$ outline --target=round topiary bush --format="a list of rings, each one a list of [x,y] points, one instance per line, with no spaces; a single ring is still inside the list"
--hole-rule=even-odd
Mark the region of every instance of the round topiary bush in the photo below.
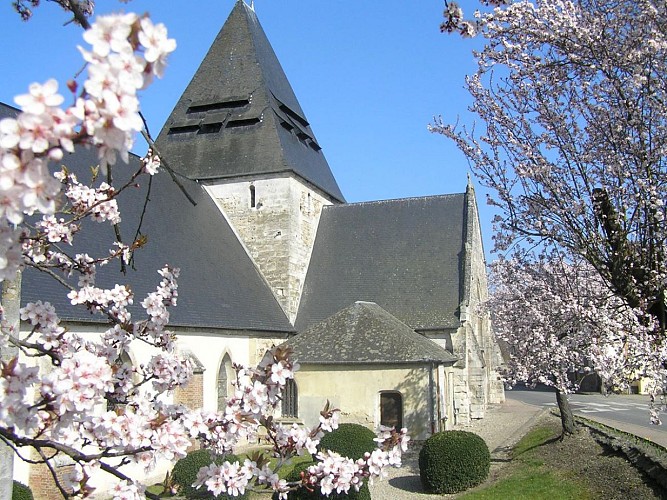
[[[370,453],[377,448],[377,444],[373,439],[377,436],[369,429],[359,424],[346,423],[340,424],[337,429],[324,435],[319,444],[318,449],[323,450],[329,450],[351,459],[357,460],[363,457],[366,452]],[[370,500],[370,492],[366,481],[357,493],[353,488],[346,494],[340,494],[334,493],[328,497],[323,496],[319,491],[310,491],[303,487],[288,494],[288,500],[321,500],[327,498],[336,500],[341,499]],[[301,473],[314,463],[301,463],[296,465],[286,478],[287,482],[300,481]]]
[[[343,456],[356,460],[362,458],[366,452],[371,453],[377,448],[377,444],[373,439],[377,437],[373,431],[359,424],[347,423],[343,423],[336,429],[330,433],[326,433],[320,441],[318,449],[324,449],[333,451]]]
[[[177,487],[178,494],[188,499],[214,499],[218,500],[239,499],[243,499],[247,498],[247,493],[241,496],[231,496],[226,494],[214,495],[204,487],[197,489],[191,486],[196,480],[198,471],[203,467],[210,465],[212,463],[220,464],[227,461],[232,463],[239,460],[235,455],[217,456],[212,458],[210,450],[201,449],[189,453],[187,456],[181,459],[175,464],[171,474],[172,480]]]
[[[34,500],[34,497],[30,488],[27,486],[17,481],[13,481],[12,500]]]
[[[464,431],[445,431],[433,435],[424,444],[419,455],[420,478],[425,491],[432,493],[456,493],[481,483],[487,478],[490,466],[490,452],[484,440],[475,434]]]
[[[300,488],[288,493],[288,500],[341,500],[345,499],[354,500],[371,500],[371,497],[367,482],[365,482],[358,492],[351,488],[347,494],[338,494],[334,491],[331,495],[327,497],[321,494],[319,490],[315,491],[310,491],[305,488]],[[296,464],[293,469],[286,477],[286,481],[291,482],[299,481],[301,478],[301,472],[305,471],[310,466],[315,462],[303,463]],[[273,500],[278,500],[278,494],[273,494]]]

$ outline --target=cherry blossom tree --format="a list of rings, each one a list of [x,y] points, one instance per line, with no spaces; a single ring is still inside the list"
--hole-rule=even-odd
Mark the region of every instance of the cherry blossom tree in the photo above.
[[[46,0],[59,5],[65,11],[74,15],[72,20],[85,27],[88,25],[88,18],[93,14],[95,6],[94,0]],[[16,0],[11,2],[13,8],[21,18],[22,20],[26,21],[30,20],[33,14],[33,9],[40,5],[40,0]],[[128,2],[128,0],[120,0]]]
[[[594,268],[581,259],[573,262],[557,252],[531,260],[517,252],[511,258],[501,259],[493,263],[491,276],[492,292],[489,300],[485,305],[492,313],[495,331],[498,338],[507,343],[511,356],[507,364],[505,376],[510,384],[524,382],[532,386],[539,383],[554,387],[561,416],[563,436],[574,431],[574,421],[566,395],[578,389],[579,381],[570,375],[582,369],[591,375],[597,374],[607,389],[616,391],[628,388],[628,383],[640,374],[659,380],[665,375],[663,361],[667,353],[653,351],[650,340],[654,330],[653,325],[647,324],[641,310],[631,308],[608,288]],[[652,419],[658,424],[658,412],[652,411]]]
[[[88,46],[80,49],[88,73],[84,82],[67,82],[68,106],[55,79],[30,85],[27,93],[14,98],[21,111],[14,117],[0,120],[0,278],[6,283],[15,282],[21,269],[31,267],[62,283],[71,302],[108,321],[106,332],[93,337],[68,330],[51,304],[40,300],[27,304],[18,314],[31,331],[21,334],[15,321],[3,314],[0,332],[0,439],[21,459],[47,465],[63,497],[87,497],[93,493],[88,480],[95,474],[105,473],[115,477],[114,499],[149,498],[139,477],[131,477],[122,466],[133,463],[150,470],[160,460],[178,460],[195,441],[217,454],[227,454],[240,442],[265,429],[278,464],[270,467],[267,455],[258,453],[244,461],[210,466],[200,470],[196,484],[215,493],[241,494],[249,487],[276,491],[284,499],[288,491],[302,484],[327,494],[358,489],[365,479],[382,476],[387,466],[397,465],[409,439],[404,431],[380,429],[377,450],[356,462],[329,452],[318,453],[319,463],[306,471],[301,482],[288,484],[277,476],[277,469],[296,454],[315,453],[321,435],[337,426],[338,410],[326,404],[316,429],[282,425],[273,418],[284,385],[299,367],[288,350],[277,347],[268,352],[257,368],[236,367],[235,391],[222,411],[208,412],[171,403],[166,393],[188,382],[193,370],[188,360],[179,357],[173,333],[168,330],[169,309],[177,304],[179,270],[166,266],[158,271],[155,291],[137,299],[129,286],[118,284],[107,290],[96,285],[96,269],[115,260],[127,266],[133,253],[140,250],[143,239],[132,242],[112,241],[106,254],[74,253],[72,245],[89,220],[114,226],[122,222],[119,194],[164,169],[166,163],[151,147],[125,183],[114,182],[113,170],[129,169],[128,157],[137,133],[147,136],[139,110],[138,92],[164,73],[167,56],[177,47],[162,24],[154,24],[147,15],[121,14],[99,17],[91,25],[87,19],[93,2],[59,1],[86,30],[83,37]],[[91,182],[86,184],[65,166],[55,168],[80,147],[96,151],[99,163]],[[138,367],[122,361],[132,342],[150,345],[153,357]],[[73,473],[58,479],[51,459],[64,456],[74,464]],[[135,300],[143,307],[143,317],[129,311]],[[14,2],[17,7],[36,6],[39,2]]]
[[[442,30],[486,39],[483,48],[475,53],[479,70],[467,79],[467,87],[473,99],[472,109],[481,123],[452,125],[440,119],[431,128],[456,142],[483,184],[491,188],[490,203],[500,210],[495,222],[495,249],[503,252],[515,244],[546,249],[556,248],[586,261],[600,275],[602,282],[631,308],[643,312],[643,322],[657,326],[650,339],[655,353],[662,352],[665,342],[665,288],[667,277],[665,258],[667,231],[664,213],[667,177],[667,4],[654,0],[523,0],[519,1],[491,0],[492,9],[466,16],[455,2],[447,2]]]

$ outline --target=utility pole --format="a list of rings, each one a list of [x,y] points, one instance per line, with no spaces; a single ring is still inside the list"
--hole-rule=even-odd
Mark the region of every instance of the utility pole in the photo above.
[[[0,301],[3,311],[3,319],[1,325],[2,329],[10,332],[10,334],[18,336],[20,325],[20,315],[21,275],[19,271],[13,280],[3,280]],[[11,499],[13,488],[13,473],[14,453],[12,449],[0,440],[0,499]],[[6,347],[0,349],[0,358],[4,363],[18,355],[18,348],[9,343]]]

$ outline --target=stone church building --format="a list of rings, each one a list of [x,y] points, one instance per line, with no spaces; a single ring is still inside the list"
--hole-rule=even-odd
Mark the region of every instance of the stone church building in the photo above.
[[[173,394],[175,399],[197,407],[219,409],[232,389],[232,363],[255,364],[272,345],[288,342],[302,367],[284,395],[282,418],[313,426],[327,398],[341,411],[341,420],[377,428],[380,424],[406,426],[413,437],[420,440],[434,432],[483,416],[488,404],[504,401],[503,387],[496,371],[502,360],[487,315],[480,315],[477,305],[487,297],[486,269],[475,193],[469,181],[463,193],[363,203],[346,203],[313,131],[252,8],[239,0],[166,122],[155,144],[195,204],[191,203],[164,170],[121,202],[123,241],[132,241],[140,220],[148,245],[136,253],[134,266],[121,281],[132,285],[136,297],[145,296],[160,280],[155,271],[166,263],[181,269],[178,306],[172,309],[170,322],[182,353],[192,358],[198,368],[191,384]],[[49,300],[72,330],[95,333],[105,331],[104,320],[70,305],[61,285],[27,270],[23,278],[22,301]],[[77,244],[92,254],[105,252],[114,237],[111,228],[101,227],[79,234]],[[96,162],[93,153],[81,150],[64,161],[70,169],[83,173]],[[127,363],[141,363],[148,354],[142,346],[132,346]],[[119,275],[99,269],[98,283],[113,286]],[[7,106],[0,106],[0,119],[17,111]],[[144,213],[143,201],[149,188],[151,200]]]

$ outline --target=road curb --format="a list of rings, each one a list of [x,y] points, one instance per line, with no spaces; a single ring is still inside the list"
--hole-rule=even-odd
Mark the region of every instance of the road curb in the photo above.
[[[602,445],[622,454],[636,467],[650,477],[667,492],[667,449],[658,444],[635,435],[580,416],[575,416],[575,420],[580,424],[588,428],[593,438]]]

